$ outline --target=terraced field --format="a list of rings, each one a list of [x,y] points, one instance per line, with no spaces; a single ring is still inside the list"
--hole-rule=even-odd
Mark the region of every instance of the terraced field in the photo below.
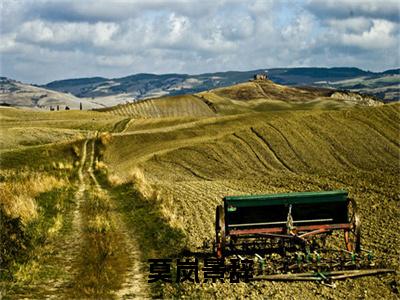
[[[377,276],[337,282],[335,288],[311,283],[279,283],[269,282],[230,284],[220,283],[146,285],[144,279],[148,275],[142,267],[147,258],[183,258],[183,253],[198,252],[204,242],[213,240],[215,208],[226,195],[346,189],[359,205],[363,222],[362,244],[391,267],[399,270],[400,224],[399,194],[400,146],[399,134],[400,104],[381,105],[368,98],[356,105],[356,95],[348,95],[351,99],[330,98],[333,94],[323,90],[276,89],[273,96],[266,84],[252,82],[229,90],[216,90],[195,95],[148,100],[98,112],[32,112],[7,108],[1,110],[2,119],[1,172],[0,212],[6,221],[0,224],[7,229],[0,238],[17,249],[17,253],[0,248],[0,253],[7,254],[7,274],[0,275],[0,293],[12,299],[22,298],[65,297],[141,298],[149,296],[161,298],[201,298],[308,299],[312,298],[349,299],[395,299],[398,295],[398,275]],[[33,188],[33,178],[38,178],[48,183]],[[71,288],[75,285],[78,291],[73,294]],[[17,242],[10,237],[16,232]],[[21,187],[18,192],[10,186]]]

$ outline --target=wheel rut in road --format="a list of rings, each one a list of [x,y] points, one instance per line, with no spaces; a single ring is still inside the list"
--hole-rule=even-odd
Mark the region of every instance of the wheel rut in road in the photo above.
[[[74,218],[79,228],[82,243],[81,248],[81,256],[76,259],[75,277],[71,286],[77,286],[78,293],[74,296],[116,297],[120,299],[142,299],[149,298],[149,289],[144,275],[142,271],[141,254],[139,250],[138,243],[134,237],[134,232],[123,223],[123,216],[116,208],[116,204],[108,191],[100,185],[94,171],[97,160],[96,144],[97,136],[97,131],[93,137],[89,137],[83,144],[80,167],[78,171],[79,185],[77,194],[78,212]]]
[[[125,224],[125,213],[120,207],[119,199],[112,194],[112,187],[102,183],[102,178],[96,170],[99,153],[97,147],[99,139],[97,132],[89,134],[81,143],[78,166],[74,169],[77,178],[70,189],[70,194],[62,190],[56,197],[66,197],[61,200],[69,203],[62,216],[62,225],[57,234],[50,237],[46,237],[46,241],[32,250],[33,257],[23,267],[30,271],[28,281],[17,281],[11,285],[6,286],[5,292],[10,299],[149,299],[151,295],[144,269],[143,256],[137,240],[134,224]],[[3,292],[0,281],[0,299]]]

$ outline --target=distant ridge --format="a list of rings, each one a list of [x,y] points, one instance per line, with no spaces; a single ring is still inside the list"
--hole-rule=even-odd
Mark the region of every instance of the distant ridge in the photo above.
[[[101,77],[88,77],[90,78],[85,78],[69,79],[63,80],[53,81],[45,85],[46,88],[55,89],[66,86],[71,85],[71,86],[75,85],[86,84],[93,84],[105,81],[109,80],[108,79]]]
[[[365,71],[358,68],[350,67],[316,68],[300,67],[298,68],[283,68],[261,69],[246,71],[231,71],[199,74],[195,75],[173,73],[169,74],[156,74],[142,73],[111,79],[100,77],[70,79],[54,81],[42,86],[48,89],[70,93],[78,97],[104,97],[123,94],[132,99],[140,99],[196,93],[215,88],[228,86],[247,81],[256,73],[267,72],[269,77],[276,83],[294,86],[311,86],[341,89],[363,93],[375,96],[387,102],[399,100],[400,69],[393,69],[382,72]]]
[[[196,75],[182,74],[157,74],[141,73],[113,79],[98,77],[79,78],[54,81],[42,86],[27,84],[5,77],[0,77],[0,105],[9,106],[33,107],[47,109],[59,106],[79,109],[81,101],[85,109],[107,107],[127,103],[131,103],[138,100],[170,96],[191,95],[248,82],[252,79],[255,74],[266,73],[274,83],[294,87],[313,87],[338,90],[372,96],[386,103],[400,100],[400,69],[392,69],[381,72],[374,72],[366,71],[356,68],[275,68],[273,69],[261,69],[249,71],[231,71],[200,74]]]
[[[400,69],[390,69],[392,70],[387,70],[382,73],[383,74],[398,75],[400,75]]]
[[[48,110],[53,110],[80,109],[81,104],[84,110],[102,107],[99,104],[91,102],[86,99],[79,98],[70,93],[64,93],[60,91],[47,89],[43,87],[26,84],[6,77],[0,77],[0,106],[7,106],[39,109]]]

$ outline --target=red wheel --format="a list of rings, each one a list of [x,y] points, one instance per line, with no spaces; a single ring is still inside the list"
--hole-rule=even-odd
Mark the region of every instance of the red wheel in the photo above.
[[[216,219],[215,223],[216,237],[216,255],[218,258],[222,258],[224,254],[225,248],[226,238],[225,234],[225,230],[224,209],[223,208],[220,204],[216,209]]]
[[[350,229],[345,231],[344,235],[346,247],[348,251],[355,252],[357,253],[361,251],[361,221],[358,214],[357,210],[357,206],[355,200],[351,198],[348,204],[348,221],[350,224]]]

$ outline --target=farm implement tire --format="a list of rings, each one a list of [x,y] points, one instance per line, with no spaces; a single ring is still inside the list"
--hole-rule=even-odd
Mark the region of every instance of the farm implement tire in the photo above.
[[[350,225],[350,229],[345,231],[344,234],[345,241],[346,247],[348,251],[353,252],[359,253],[361,250],[361,221],[357,210],[357,206],[355,201],[354,199],[350,199],[348,206],[348,218]]]

